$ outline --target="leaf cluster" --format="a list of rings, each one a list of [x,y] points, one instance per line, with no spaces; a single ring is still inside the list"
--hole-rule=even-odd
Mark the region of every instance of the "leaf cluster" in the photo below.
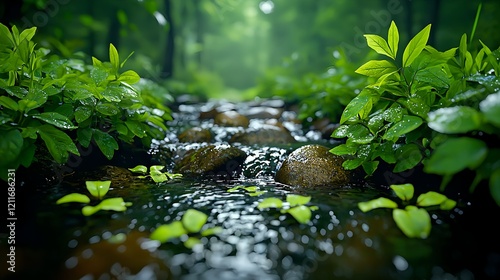
[[[409,202],[414,197],[414,188],[412,184],[403,184],[401,185],[391,185],[390,187],[394,192],[406,205],[403,209],[399,208],[397,203],[390,199],[383,197],[364,202],[358,203],[359,209],[364,212],[379,208],[388,208],[393,209],[393,218],[397,225],[405,235],[411,238],[420,238],[424,239],[429,236],[431,229],[431,219],[428,212],[424,207],[439,206],[439,209],[444,210],[451,210],[456,206],[456,202],[439,193],[431,191],[419,195],[415,205],[410,205]]]
[[[148,95],[142,96],[140,91],[132,86],[140,81],[139,75],[132,70],[121,71],[128,58],[121,60],[117,50],[111,43],[109,47],[109,62],[105,62],[93,57],[91,66],[78,59],[62,59],[55,55],[50,55],[50,50],[37,47],[33,40],[36,30],[36,26],[20,32],[15,25],[10,29],[0,23],[0,112],[0,132],[3,136],[0,140],[0,156],[2,160],[1,167],[16,168],[21,165],[27,167],[36,159],[37,145],[44,143],[54,161],[61,164],[66,162],[71,154],[79,155],[79,146],[86,148],[93,142],[107,158],[111,159],[119,146],[119,141],[131,142],[138,138],[145,145],[149,145],[152,139],[164,136],[166,130],[165,121],[171,119],[170,112],[156,96]]]
[[[466,34],[462,36],[459,47],[442,52],[427,44],[432,25],[427,25],[408,42],[400,58],[399,47],[399,33],[396,25],[393,21],[388,29],[387,40],[377,35],[368,34],[364,36],[369,47],[387,59],[371,60],[358,67],[356,73],[366,76],[372,81],[344,108],[340,121],[340,126],[333,132],[332,137],[346,139],[345,143],[331,149],[332,153],[349,157],[343,165],[347,170],[362,167],[368,176],[375,172],[381,160],[393,165],[396,173],[411,169],[423,162],[425,172],[444,175],[443,188],[453,175],[467,168],[475,170],[477,175],[473,185],[486,178],[490,178],[491,193],[500,206],[500,165],[498,145],[493,141],[484,141],[481,135],[489,135],[498,141],[500,124],[500,82],[498,78],[500,50],[492,51],[481,42],[482,48],[474,54],[468,50]]]
[[[154,165],[149,167],[149,173],[147,167],[143,165],[138,165],[132,168],[129,168],[129,170],[135,173],[145,174],[144,175],[140,175],[137,177],[142,179],[147,178],[151,178],[154,182],[159,183],[167,181],[173,179],[182,177],[182,174],[173,173],[165,172],[161,171],[165,168],[165,166],[159,165]]]
[[[304,196],[292,194],[288,194],[286,197],[286,202],[284,202],[280,199],[275,197],[271,197],[265,198],[261,201],[259,203],[256,207],[260,210],[271,208],[281,209],[280,212],[284,214],[288,213],[298,222],[302,224],[307,224],[310,220],[312,215],[312,211],[316,210],[319,208],[313,205],[311,206],[305,206],[310,202],[311,198],[310,196]]]
[[[110,210],[120,212],[126,211],[128,205],[129,206],[133,204],[130,202],[125,202],[122,197],[108,198],[103,200],[103,198],[108,192],[110,187],[111,181],[86,181],[86,187],[89,193],[94,197],[101,201],[96,206],[87,205],[82,208],[82,214],[85,216],[90,216],[97,212],[101,210]],[[56,204],[61,204],[70,203],[74,202],[87,204],[91,202],[90,198],[86,195],[79,193],[72,193],[62,197],[56,201]]]

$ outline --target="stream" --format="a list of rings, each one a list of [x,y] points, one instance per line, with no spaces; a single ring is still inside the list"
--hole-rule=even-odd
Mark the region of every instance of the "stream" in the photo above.
[[[388,188],[368,180],[358,187],[348,186],[337,188],[296,188],[275,182],[274,175],[280,164],[292,151],[306,144],[319,144],[332,147],[340,142],[322,137],[320,132],[312,130],[305,131],[296,120],[296,113],[281,103],[267,107],[283,109],[279,118],[297,141],[293,143],[268,145],[264,144],[248,145],[232,144],[245,152],[247,157],[238,176],[229,178],[182,177],[159,183],[134,176],[118,174],[107,177],[86,170],[69,174],[60,180],[35,182],[18,177],[16,190],[15,273],[2,268],[1,279],[205,279],[210,280],[257,279],[261,280],[338,279],[500,279],[500,231],[497,226],[500,211],[498,207],[483,203],[481,193],[473,196],[457,194],[457,207],[450,211],[431,210],[432,229],[428,239],[407,238],[396,225],[390,209],[378,209],[363,213],[356,204],[382,196],[395,198]],[[200,118],[200,112],[208,112],[215,108],[228,108],[246,112],[262,104],[257,102],[236,105],[229,102],[218,101],[180,105],[173,110],[174,120],[168,123],[169,131],[166,139],[156,141],[149,152],[153,163],[165,165],[170,171],[174,165],[172,157],[203,146],[208,143],[179,143],[177,135],[188,127],[200,127],[210,130],[214,136],[212,143],[228,144],[228,139],[242,128],[217,126],[211,118]],[[118,196],[131,203],[124,212],[102,211],[87,217],[81,214],[81,204],[55,205],[57,200],[70,192],[86,192],[84,180],[105,180],[112,180],[108,197]],[[200,243],[191,248],[185,247],[186,235],[162,243],[149,239],[150,234],[161,225],[180,220],[189,209],[195,209],[209,216],[203,228],[221,227],[220,233],[206,236],[198,236]],[[275,197],[284,200],[290,193],[312,197],[309,204],[316,207],[309,222],[301,224],[290,215],[277,209],[258,209],[259,202],[268,197]],[[3,256],[8,255],[12,247],[5,241],[10,232],[3,230],[0,248]],[[113,161],[113,165],[127,168],[142,164],[140,158],[133,161],[121,160]],[[262,193],[251,195],[242,188],[235,191],[227,191],[238,186],[255,187]],[[267,119],[252,117],[249,126],[259,128]],[[106,162],[89,164],[97,168]]]

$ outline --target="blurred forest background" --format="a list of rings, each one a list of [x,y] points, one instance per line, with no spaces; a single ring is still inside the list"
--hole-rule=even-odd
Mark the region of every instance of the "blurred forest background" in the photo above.
[[[114,43],[122,57],[134,52],[125,67],[137,72],[143,77],[168,86],[172,94],[190,94],[206,98],[245,99],[256,96],[267,97],[279,95],[292,99],[302,99],[313,91],[323,91],[319,77],[341,75],[334,67],[340,67],[355,80],[357,76],[352,72],[367,59],[370,53],[362,34],[379,34],[385,38],[391,20],[395,21],[402,35],[400,47],[405,45],[412,36],[428,24],[433,24],[429,44],[441,51],[457,46],[463,33],[470,34],[480,0],[317,0],[311,1],[295,0],[53,0],[17,0],[1,2],[0,10],[1,22],[8,26],[16,25],[20,29],[37,26],[37,35],[34,39],[42,46],[69,57],[81,52],[107,61],[109,43]],[[500,46],[500,0],[485,0],[474,39],[480,39],[493,50]],[[338,82],[347,82],[341,76]]]

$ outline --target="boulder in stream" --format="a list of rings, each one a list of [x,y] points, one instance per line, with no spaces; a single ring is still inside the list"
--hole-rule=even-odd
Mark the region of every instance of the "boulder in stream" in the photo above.
[[[284,144],[293,143],[297,141],[295,139],[287,129],[282,126],[273,125],[267,124],[263,124],[256,128],[249,128],[242,132],[239,132],[233,135],[229,141],[229,143],[239,143],[247,145],[262,144]]]
[[[179,142],[186,143],[193,143],[210,142],[212,138],[211,132],[207,129],[205,129],[198,127],[194,127],[187,129],[178,135]]]
[[[353,180],[353,175],[349,170],[345,170],[342,166],[344,159],[329,152],[330,149],[321,145],[305,145],[292,152],[282,164],[276,174],[275,179],[277,182],[296,187],[314,188],[317,187],[340,187],[348,184]]]
[[[194,150],[192,150],[186,153],[177,163],[174,169],[174,173],[180,173],[189,176],[213,176],[230,178],[241,171],[243,162],[244,162],[248,154],[238,148],[227,145],[210,145]]]
[[[231,111],[227,111],[219,113],[214,117],[214,123],[221,126],[228,126],[237,127],[239,126],[244,127],[248,127],[249,125],[249,119],[243,115],[233,110],[229,110]]]

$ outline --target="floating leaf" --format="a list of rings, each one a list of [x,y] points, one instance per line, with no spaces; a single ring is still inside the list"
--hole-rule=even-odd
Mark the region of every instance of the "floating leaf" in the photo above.
[[[222,227],[217,227],[219,226],[215,227],[209,228],[201,232],[201,235],[204,236],[208,236],[217,234],[222,232]]]
[[[86,181],[86,186],[88,191],[95,197],[99,199],[102,199],[106,194],[109,190],[111,182],[110,180],[106,181]]]
[[[310,196],[304,196],[292,194],[288,194],[290,195],[287,195],[286,200],[290,205],[292,207],[298,205],[302,205],[306,204],[310,202],[311,198]]]
[[[150,236],[150,239],[160,241],[158,242],[164,243],[173,238],[177,238],[185,234],[187,234],[187,232],[183,225],[181,221],[174,221],[172,223],[160,226],[153,231]]]
[[[381,197],[376,199],[365,202],[359,202],[358,205],[361,211],[366,212],[374,209],[381,208],[396,208],[398,207],[397,203],[387,198]]]
[[[450,199],[446,199],[445,201],[440,204],[440,209],[443,210],[449,210],[454,209],[457,203],[456,201]]]
[[[195,233],[195,232],[199,232],[205,223],[206,223],[208,216],[204,213],[194,209],[188,209],[182,218],[182,223],[189,233],[190,232]]]
[[[131,205],[131,203],[129,202],[125,202],[122,197],[118,197],[114,198],[109,198],[104,200],[99,203],[100,208],[103,210],[111,210],[119,212],[125,211],[128,208],[126,207]]]
[[[429,191],[429,192],[419,195],[417,199],[417,205],[422,207],[439,205],[446,201],[447,197],[444,195],[433,191]]]
[[[286,212],[292,215],[299,223],[304,224],[308,223],[310,221],[311,217],[311,210],[309,207],[302,205],[300,205],[286,210]]]
[[[414,192],[414,186],[411,184],[401,184],[397,185],[391,185],[390,187],[400,199],[404,201],[408,201],[413,198]]]
[[[425,209],[420,209],[414,206],[406,206],[405,210],[401,209],[393,209],[393,218],[397,225],[403,232],[407,236],[411,238],[419,238],[426,239],[430,233],[431,229],[431,219],[428,213]]]
[[[56,201],[56,204],[60,204],[73,202],[82,203],[88,203],[90,202],[90,198],[87,196],[83,194],[77,193],[72,193],[67,195],[66,195]]]
[[[129,168],[130,171],[135,173],[139,173],[146,174],[147,172],[147,167],[143,165],[138,165],[132,168]]]
[[[258,205],[257,208],[260,210],[267,208],[281,208],[283,203],[282,200],[278,199],[279,198],[269,197],[271,198],[266,198],[261,201]]]
[[[255,196],[259,196],[267,192],[265,191],[255,191],[257,192],[252,192],[248,193],[248,195],[253,197]]]
[[[194,237],[190,237],[185,241],[184,242],[184,246],[187,248],[192,249],[195,245],[200,244],[201,244],[201,240],[198,238]]]
[[[244,187],[242,186],[235,186],[235,187],[228,189],[227,192],[234,192]]]

